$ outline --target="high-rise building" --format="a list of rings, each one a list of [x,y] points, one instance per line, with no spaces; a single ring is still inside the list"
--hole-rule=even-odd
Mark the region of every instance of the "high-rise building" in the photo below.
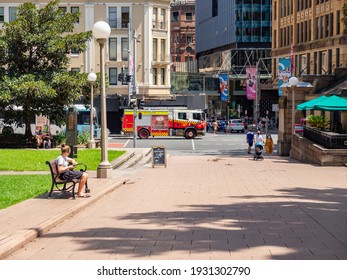
[[[258,71],[262,75],[260,83],[271,79],[271,15],[272,11],[271,0],[232,0],[228,1],[218,0],[196,0],[196,48],[199,71],[212,75],[217,75],[221,73],[228,73],[231,104],[232,109],[242,110],[242,114],[252,115],[255,107],[252,101],[246,99],[246,68],[260,65],[259,61],[262,61],[261,65],[265,68],[259,67]],[[227,105],[220,101],[217,94],[209,105],[213,105],[212,111],[216,111],[215,108],[222,108],[221,113],[223,115],[223,109]],[[276,92],[270,92],[269,97],[272,103],[276,103]]]

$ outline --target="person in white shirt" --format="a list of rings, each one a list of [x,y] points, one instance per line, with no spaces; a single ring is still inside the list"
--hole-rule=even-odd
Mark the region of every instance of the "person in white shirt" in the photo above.
[[[71,151],[71,148],[67,145],[62,144],[64,145],[61,145],[61,155],[56,159],[57,169],[57,170],[59,174],[59,178],[63,180],[68,180],[75,179],[79,180],[79,185],[77,195],[77,197],[83,198],[86,197],[90,197],[83,193],[84,185],[85,187],[88,177],[88,173],[77,170],[73,170],[73,169],[77,163],[74,159],[68,157]]]
[[[263,139],[260,131],[259,129],[256,134],[254,136],[254,143],[260,142],[263,143]]]

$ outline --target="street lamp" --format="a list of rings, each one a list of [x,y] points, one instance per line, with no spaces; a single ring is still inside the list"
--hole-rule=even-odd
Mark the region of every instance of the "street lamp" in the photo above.
[[[293,76],[289,80],[289,85],[291,86],[292,94],[292,136],[295,132],[295,90],[298,83],[298,78],[297,78]]]
[[[103,50],[111,31],[109,24],[103,21],[99,21],[94,24],[93,29],[93,35],[96,39],[99,44],[100,48],[100,63],[101,85],[101,161],[97,169],[97,178],[107,178],[107,174],[109,169],[111,169],[111,165],[108,160],[107,145],[108,145],[107,140],[108,135],[107,134],[107,128],[106,105],[105,80],[105,63],[104,54]]]
[[[90,103],[90,139],[88,143],[88,148],[93,149],[91,148],[95,148],[94,133],[94,126],[93,128],[94,121],[94,117],[93,98],[93,85],[97,78],[96,74],[92,72],[88,74],[88,80],[91,86]]]

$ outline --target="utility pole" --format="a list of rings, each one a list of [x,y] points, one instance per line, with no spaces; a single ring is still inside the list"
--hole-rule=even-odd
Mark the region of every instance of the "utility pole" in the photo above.
[[[137,40],[136,30],[134,30],[133,40],[134,38],[133,47],[133,79],[133,91],[136,96],[137,94],[137,89],[136,72],[136,58],[137,54],[136,50]]]
[[[131,75],[130,70],[131,68],[129,67],[132,67],[130,59],[131,57],[130,50],[131,34],[131,29],[130,22],[129,20],[128,27],[128,58],[128,74]],[[129,82],[128,85],[128,105],[130,108],[131,102],[131,82]]]

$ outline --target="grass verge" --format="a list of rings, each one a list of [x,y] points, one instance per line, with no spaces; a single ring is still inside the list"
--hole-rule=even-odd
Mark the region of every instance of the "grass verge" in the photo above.
[[[0,175],[0,210],[23,201],[40,195],[50,190],[51,183],[51,179],[50,175]]]
[[[51,184],[51,179],[50,175],[0,175],[0,210],[30,198],[38,196],[50,190]],[[60,150],[56,149],[42,150],[18,149],[0,149],[0,171],[49,171],[48,165],[44,162],[57,158],[60,154]],[[79,149],[76,160],[85,163],[87,166],[87,170],[96,170],[101,160],[101,149]],[[108,159],[111,162],[126,152],[124,151],[108,150]]]

